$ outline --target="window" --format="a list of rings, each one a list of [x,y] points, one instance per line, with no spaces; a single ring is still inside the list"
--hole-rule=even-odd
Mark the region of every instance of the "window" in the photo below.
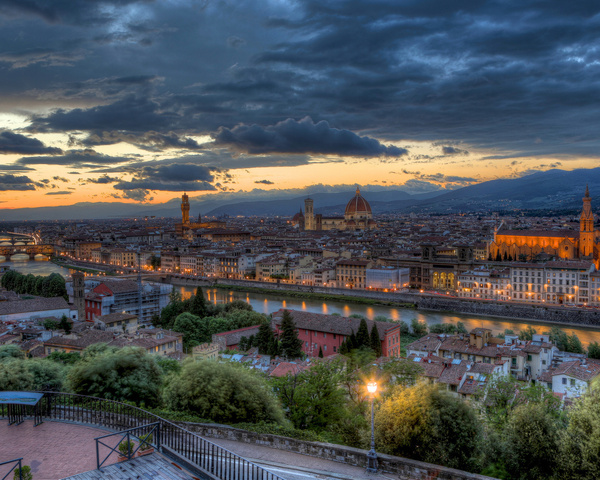
[[[326,332],[324,332],[323,335],[324,338],[326,338]]]
[[[546,365],[546,360],[542,360],[542,365]]]
[[[308,347],[308,342],[305,342],[305,347]]]
[[[333,339],[336,339],[336,334],[333,334]]]
[[[527,361],[532,361],[532,356],[528,354],[527,357]]]
[[[337,347],[335,346],[333,346],[333,348],[334,354],[337,350]]]
[[[565,385],[567,384],[567,380],[566,378],[562,378],[562,384]]]
[[[575,386],[575,379],[570,379],[570,384],[571,386]]]

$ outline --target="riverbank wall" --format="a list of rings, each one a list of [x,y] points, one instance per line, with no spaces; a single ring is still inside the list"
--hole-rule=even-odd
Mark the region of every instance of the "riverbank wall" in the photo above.
[[[515,319],[520,320],[597,328],[600,324],[600,309],[594,308],[583,308],[528,304],[509,302],[499,302],[463,299],[438,295],[431,295],[416,293],[355,290],[277,283],[224,279],[220,279],[216,282],[212,281],[174,277],[167,277],[166,281],[174,285],[191,287],[202,286],[232,287],[242,289],[253,289],[264,290],[274,294],[296,293],[319,296],[340,296],[339,300],[368,299],[385,304],[400,305],[413,304],[416,309],[423,310]]]

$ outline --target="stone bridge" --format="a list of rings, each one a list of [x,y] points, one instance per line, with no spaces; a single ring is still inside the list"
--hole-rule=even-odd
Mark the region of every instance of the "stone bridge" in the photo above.
[[[7,259],[14,255],[19,254],[27,254],[32,259],[39,254],[44,255],[50,257],[53,255],[54,249],[52,245],[0,245],[0,255],[5,256]]]

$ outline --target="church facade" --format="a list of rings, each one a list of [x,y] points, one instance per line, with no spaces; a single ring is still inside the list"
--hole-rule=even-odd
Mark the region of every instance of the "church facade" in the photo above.
[[[512,230],[500,228],[494,233],[494,240],[490,243],[489,252],[492,260],[512,258],[514,260],[523,260],[530,261],[542,254],[559,259],[570,260],[590,260],[596,263],[600,257],[600,248],[597,243],[600,232],[594,228],[594,216],[592,212],[591,201],[588,188],[586,187],[582,211],[580,215],[580,230]]]
[[[305,201],[305,213],[301,211],[294,216],[292,222],[301,228],[308,231],[344,230],[368,230],[377,228],[377,225],[373,218],[371,207],[367,200],[362,196],[358,187],[357,188],[354,197],[347,203],[343,217],[329,217],[314,213],[314,200],[308,197]]]

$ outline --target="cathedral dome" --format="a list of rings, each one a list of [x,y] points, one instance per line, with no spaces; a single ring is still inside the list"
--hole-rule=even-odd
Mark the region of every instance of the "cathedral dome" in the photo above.
[[[359,188],[357,187],[355,196],[349,201],[345,209],[345,216],[353,216],[362,214],[365,215],[371,215],[372,211],[370,206],[368,202],[361,196]]]

